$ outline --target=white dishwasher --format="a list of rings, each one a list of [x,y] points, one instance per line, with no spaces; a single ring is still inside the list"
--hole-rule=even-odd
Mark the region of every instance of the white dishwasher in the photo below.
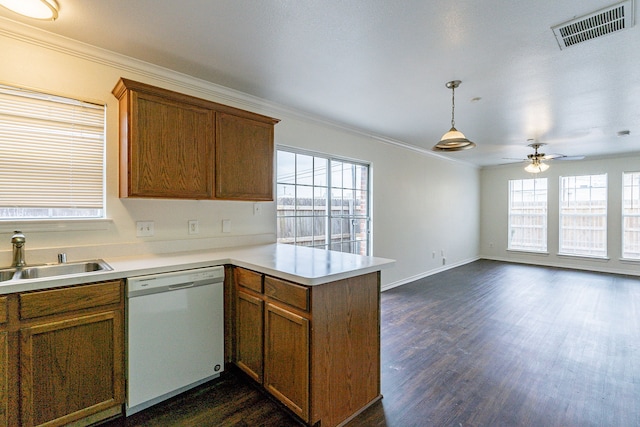
[[[127,405],[126,414],[130,415],[219,376],[224,368],[224,313],[223,295],[224,267],[218,266],[127,278],[127,290],[128,298],[127,335],[128,360],[127,365]]]

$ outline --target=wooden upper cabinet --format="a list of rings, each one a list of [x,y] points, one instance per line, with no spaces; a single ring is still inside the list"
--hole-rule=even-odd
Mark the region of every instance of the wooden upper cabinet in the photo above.
[[[134,197],[192,199],[272,200],[274,143],[273,138],[273,127],[279,120],[126,79],[121,79],[112,92],[119,99],[120,144],[120,197]]]
[[[222,199],[247,200],[260,200],[269,201],[273,199],[274,125],[251,119],[223,113],[217,113],[216,120],[215,179],[216,183],[215,197]]]

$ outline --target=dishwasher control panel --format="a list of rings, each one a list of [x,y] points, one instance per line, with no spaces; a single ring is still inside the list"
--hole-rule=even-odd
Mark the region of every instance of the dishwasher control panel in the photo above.
[[[160,292],[187,287],[192,287],[215,283],[224,282],[224,266],[216,266],[214,267],[209,267],[163,273],[133,277],[127,278],[127,289],[128,297],[133,297],[150,293]]]

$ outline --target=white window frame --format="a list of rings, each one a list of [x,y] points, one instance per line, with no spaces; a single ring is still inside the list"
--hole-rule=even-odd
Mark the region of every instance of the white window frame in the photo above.
[[[559,207],[559,255],[600,258],[606,259],[608,247],[607,240],[607,222],[608,184],[607,173],[602,174],[571,176],[560,176]],[[603,182],[603,186],[598,184]]]
[[[624,172],[622,182],[622,250],[622,259],[629,260],[640,261],[640,171],[638,172]]]
[[[530,178],[526,179],[509,180],[509,201],[508,250],[542,253],[547,253],[548,197],[548,178]]]
[[[279,243],[293,244],[365,255],[371,255],[371,165],[365,162],[314,152],[279,146],[276,151],[279,160],[282,152],[296,157],[295,170],[283,170],[284,166],[278,160],[276,169],[277,239]],[[366,170],[367,179],[366,186],[359,198],[355,193],[360,193],[349,186],[342,186],[339,182],[346,171],[357,169],[341,168],[345,164]],[[313,163],[309,171],[309,164],[305,165],[305,170],[299,170],[301,162],[311,158]],[[309,237],[309,233],[299,231],[308,226],[311,222],[314,236]],[[324,162],[328,165],[325,169],[317,164]],[[348,211],[345,215],[344,210],[348,204]],[[287,236],[281,236],[285,229]],[[289,200],[285,200],[285,195],[289,195]],[[348,231],[346,240],[345,227]],[[341,171],[334,170],[339,166]]]
[[[106,106],[102,105],[12,86],[0,85],[0,230],[15,228],[15,224],[29,223],[29,230],[47,230],[53,221],[56,229],[87,229],[104,228],[105,225],[96,225],[106,220],[105,197],[105,153],[106,149],[105,114]],[[64,220],[83,221],[85,225],[60,226],[59,222]]]

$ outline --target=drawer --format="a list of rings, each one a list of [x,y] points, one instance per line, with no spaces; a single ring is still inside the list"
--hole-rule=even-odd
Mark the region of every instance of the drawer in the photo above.
[[[257,292],[262,293],[262,274],[257,273],[252,271],[241,268],[235,267],[235,275],[236,283],[239,285]]]
[[[265,295],[288,304],[294,307],[307,311],[309,310],[309,288],[276,278],[265,276],[264,284],[265,290]]]
[[[0,324],[6,323],[8,320],[8,298],[6,297],[0,297]]]
[[[72,287],[24,293],[19,296],[20,306],[20,319],[27,319],[91,308],[112,304],[117,304],[121,302],[121,285],[120,281],[115,281],[86,285],[81,285]]]

